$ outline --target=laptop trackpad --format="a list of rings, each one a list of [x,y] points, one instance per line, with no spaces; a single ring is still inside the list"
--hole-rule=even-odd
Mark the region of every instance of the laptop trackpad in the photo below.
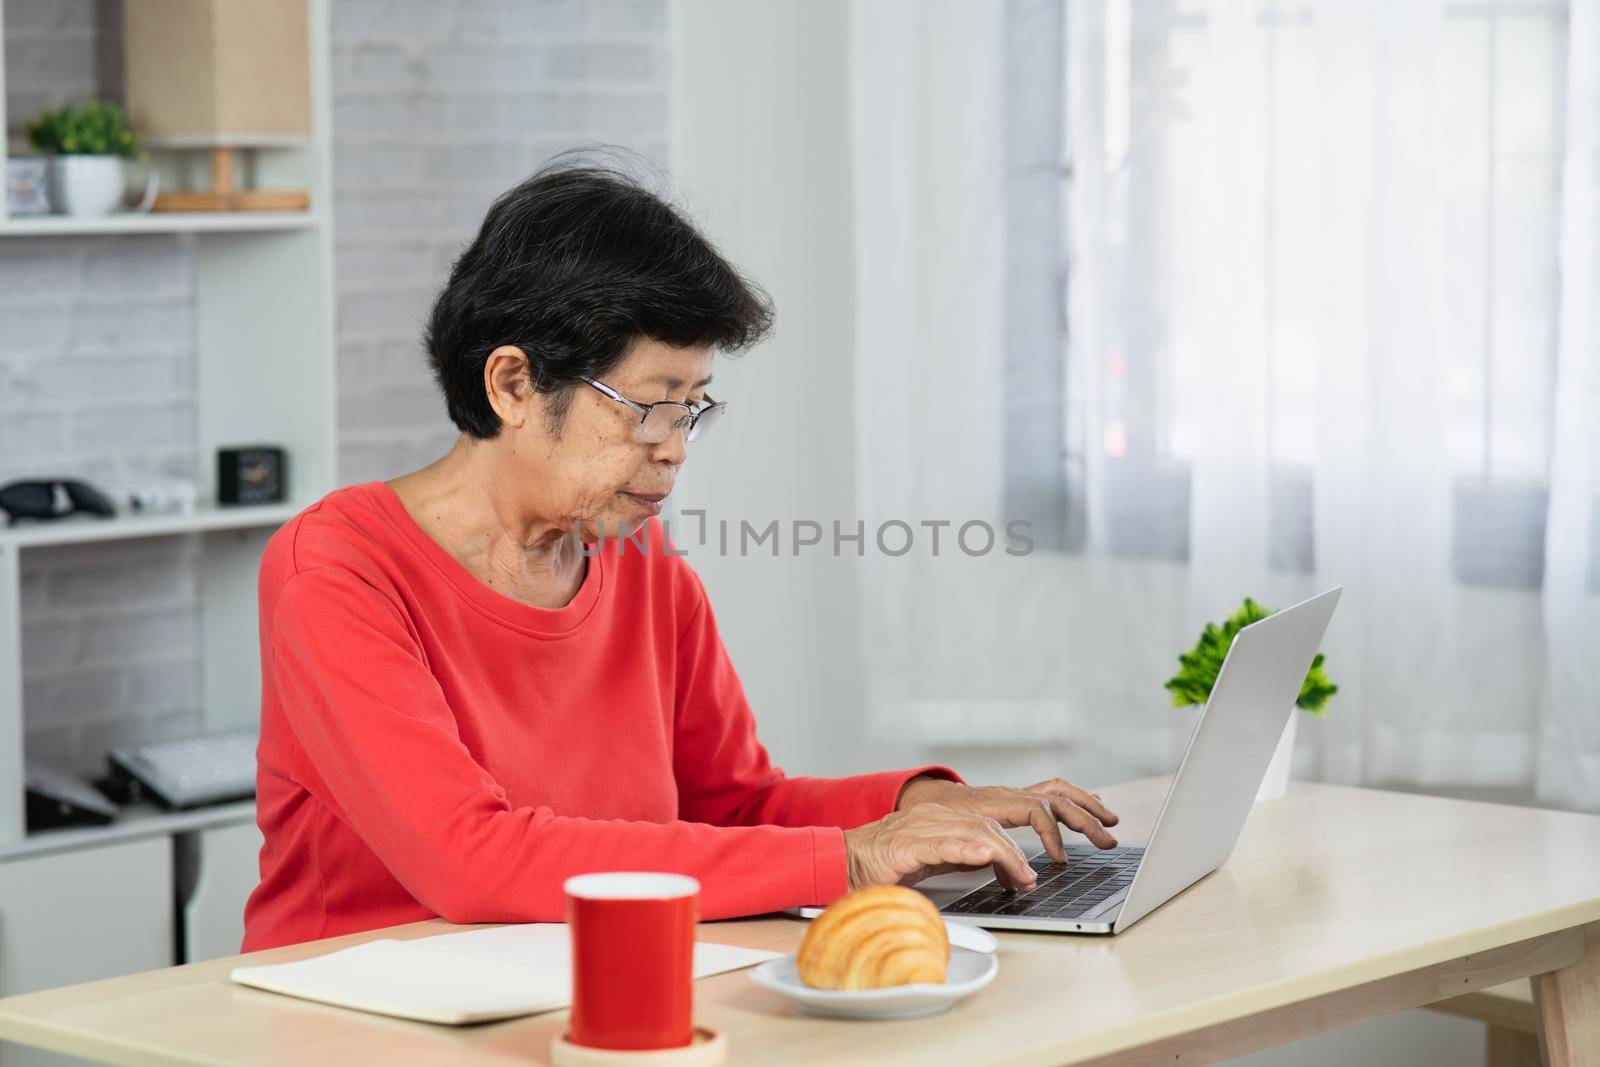
[[[936,876],[921,881],[913,887],[928,896],[937,907],[941,908],[956,901],[973,890],[993,880],[992,868],[981,871],[961,872]]]
[[[937,907],[942,908],[994,879],[994,870],[992,866],[971,871],[957,872],[931,877],[918,883],[913,887],[927,895]],[[1008,831],[1026,856],[1031,859],[1042,854],[1042,848],[1037,837],[1030,829],[1019,828]]]

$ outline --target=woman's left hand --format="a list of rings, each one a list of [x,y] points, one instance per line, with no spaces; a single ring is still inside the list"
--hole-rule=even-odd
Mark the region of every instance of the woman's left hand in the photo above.
[[[1031,826],[1039,836],[1048,855],[1057,862],[1065,862],[1066,856],[1059,824],[1064,824],[1082,834],[1100,848],[1113,848],[1118,842],[1104,827],[1118,823],[1118,816],[1102,803],[1098,794],[1090,793],[1060,778],[1049,779],[1026,788],[993,786],[975,787],[932,777],[917,777],[903,786],[896,809],[903,810],[916,804],[931,802],[992,818],[1007,827]]]

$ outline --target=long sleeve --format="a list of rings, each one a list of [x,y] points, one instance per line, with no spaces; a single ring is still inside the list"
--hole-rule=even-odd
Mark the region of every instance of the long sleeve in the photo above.
[[[684,819],[726,826],[752,825],[854,827],[877,819],[894,810],[902,787],[914,777],[924,775],[962,781],[950,768],[932,766],[836,778],[786,776],[757,739],[754,718],[740,682],[719,635],[709,602],[696,575],[693,588],[698,600],[678,641],[674,770],[679,786],[679,814]]]
[[[504,791],[464,745],[455,715],[430,667],[411,619],[389,595],[345,570],[317,567],[292,575],[281,588],[264,636],[264,670],[284,709],[296,751],[297,771],[306,790],[363,840],[418,903],[453,922],[550,921],[563,918],[562,880],[574,873],[612,869],[652,869],[690,874],[702,881],[701,914],[714,919],[829,901],[842,892],[843,844],[838,830],[777,826],[712,826],[700,821],[653,822],[585,819],[538,806],[512,808]],[[805,806],[792,800],[769,807],[787,814]],[[830,811],[847,814],[853,809],[838,800]]]

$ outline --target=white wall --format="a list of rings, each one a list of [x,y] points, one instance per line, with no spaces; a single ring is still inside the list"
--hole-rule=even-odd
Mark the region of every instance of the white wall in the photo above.
[[[774,338],[751,355],[719,361],[713,395],[732,402],[727,422],[695,450],[681,482],[680,508],[706,508],[710,545],[695,545],[693,521],[673,532],[707,585],[720,627],[774,757],[793,773],[834,774],[928,758],[946,760],[973,779],[1020,784],[1055,772],[1096,783],[1116,780],[1122,769],[1097,765],[1075,774],[1071,748],[920,751],[908,744],[869,740],[863,718],[855,556],[813,552],[795,556],[737,555],[737,523],[851,520],[853,515],[853,301],[846,8],[842,0],[680,0],[677,60],[679,175],[690,208],[723,250],[770,290],[779,311]],[[1459,1064],[1482,1063],[1482,1027],[1469,1021],[1423,1012],[1409,1012],[1239,1060],[1254,1067],[1362,1064],[1399,1067],[1426,1060]],[[716,522],[729,520],[731,554],[717,552]]]
[[[775,337],[750,354],[719,361],[712,396],[730,401],[730,413],[715,434],[695,446],[678,494],[680,508],[706,508],[709,546],[694,544],[694,523],[672,532],[707,585],[720,628],[775,759],[793,773],[835,773],[872,766],[860,729],[861,685],[854,558],[815,551],[783,556],[718,554],[716,524],[727,519],[735,546],[740,519],[759,529],[775,518],[786,530],[794,519],[848,520],[853,513],[851,196],[848,149],[845,4],[837,0],[747,3],[739,0],[690,0],[679,5],[678,91],[680,184],[687,207],[726,254],[769,290],[778,309]]]

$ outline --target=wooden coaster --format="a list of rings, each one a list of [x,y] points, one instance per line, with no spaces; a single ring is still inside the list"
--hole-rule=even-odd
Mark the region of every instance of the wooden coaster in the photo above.
[[[726,1062],[729,1043],[721,1032],[697,1026],[691,1044],[678,1048],[643,1050],[622,1050],[594,1048],[572,1044],[564,1033],[553,1039],[551,1045],[552,1060],[556,1067],[620,1067],[627,1064],[636,1067],[708,1067]]]

